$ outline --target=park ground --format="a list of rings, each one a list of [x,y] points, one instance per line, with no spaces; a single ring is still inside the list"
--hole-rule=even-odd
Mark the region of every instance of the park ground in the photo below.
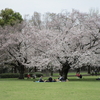
[[[10,78],[0,79],[0,99],[3,100],[100,100],[100,81],[95,79],[99,77],[100,77],[100,75],[96,76],[89,76],[83,75],[83,78],[81,79],[79,79],[75,76],[69,76],[69,81],[67,82],[35,82],[34,81],[31,77],[31,79],[27,79],[27,78],[23,80],[20,80],[16,78]],[[44,77],[44,79],[47,79],[47,77]],[[54,78],[56,78],[55,76]]]

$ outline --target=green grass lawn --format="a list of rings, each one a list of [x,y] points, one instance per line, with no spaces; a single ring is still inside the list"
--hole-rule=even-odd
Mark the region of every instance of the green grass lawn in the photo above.
[[[33,82],[33,79],[26,79],[22,80],[10,78],[4,79],[0,79],[0,100],[100,100],[100,81],[94,80],[100,76],[83,76],[83,79],[77,79],[77,77],[69,77],[69,81],[67,82],[53,82],[51,83],[47,82],[41,83]],[[45,79],[47,78],[45,77],[44,77]]]

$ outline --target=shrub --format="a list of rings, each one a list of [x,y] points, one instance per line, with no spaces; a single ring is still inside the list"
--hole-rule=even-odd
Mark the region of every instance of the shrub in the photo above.
[[[44,73],[38,72],[33,73],[37,76],[35,77],[39,77],[44,75],[42,74]]]
[[[2,73],[4,74],[0,74],[0,77],[3,78],[18,78],[19,76],[19,74],[17,73]]]

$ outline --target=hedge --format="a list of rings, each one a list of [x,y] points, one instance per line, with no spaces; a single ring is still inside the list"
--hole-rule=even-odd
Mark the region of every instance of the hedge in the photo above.
[[[35,77],[39,77],[43,76],[43,73],[39,72],[38,72],[33,73],[37,76]]]
[[[0,74],[0,77],[3,78],[18,78],[19,77],[19,73],[2,73],[4,74]]]
[[[19,73],[2,73],[1,75],[0,73],[0,78],[18,78],[19,77]],[[36,77],[44,76],[42,75],[44,74],[40,72],[36,72],[34,73],[29,73],[31,77],[33,76],[31,75],[36,75]],[[26,78],[28,73],[25,73],[24,75]]]

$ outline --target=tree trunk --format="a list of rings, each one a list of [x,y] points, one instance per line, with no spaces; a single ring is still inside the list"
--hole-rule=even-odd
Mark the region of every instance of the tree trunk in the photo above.
[[[51,66],[50,73],[51,76],[53,76],[53,66]]]
[[[89,64],[88,69],[88,74],[92,73],[91,72],[91,68]]]
[[[68,72],[70,68],[69,66],[65,66],[67,67],[63,68],[63,76],[64,80],[68,79],[68,75],[67,77],[68,73]]]
[[[20,76],[19,74],[19,79],[24,79],[24,66],[21,66],[19,72]]]
[[[37,67],[34,67],[34,72],[37,72]]]
[[[66,60],[66,63],[62,64],[63,66],[62,70],[59,71],[61,76],[63,76],[64,80],[65,80],[69,77],[67,77],[69,69],[70,69],[70,66]]]
[[[20,72],[19,79],[24,79],[24,73],[22,72],[21,74]]]
[[[24,79],[24,74],[25,66],[23,65],[19,62],[18,63],[18,68],[20,75],[19,74],[19,79]]]
[[[51,69],[51,76],[53,76],[53,71]]]

